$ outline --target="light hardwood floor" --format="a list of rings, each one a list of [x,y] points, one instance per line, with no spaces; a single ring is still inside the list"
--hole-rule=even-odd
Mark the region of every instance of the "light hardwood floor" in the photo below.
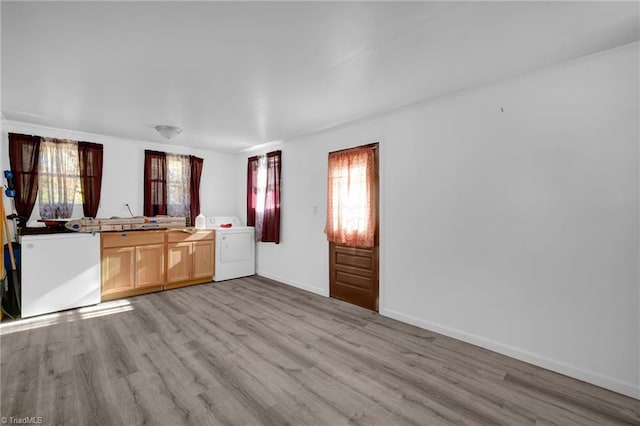
[[[640,401],[635,400],[441,335],[417,328],[333,299],[325,298],[259,277],[195,286],[102,304],[96,308],[75,310],[48,317],[1,326],[1,417],[41,416],[44,425],[235,425],[286,424],[335,425],[358,424],[366,425],[527,424],[587,425],[640,424]]]

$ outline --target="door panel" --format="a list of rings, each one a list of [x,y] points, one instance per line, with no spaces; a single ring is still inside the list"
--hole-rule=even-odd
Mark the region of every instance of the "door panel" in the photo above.
[[[330,243],[330,296],[369,309],[378,311],[378,248],[367,249],[351,247]]]
[[[336,274],[336,280],[341,283],[348,286],[360,288],[367,291],[371,286],[371,279],[370,274],[365,274],[364,276],[347,272],[340,271],[338,270]]]
[[[201,241],[193,243],[193,278],[198,279],[203,278],[212,279],[214,274],[214,241]]]
[[[103,250],[101,271],[102,277],[102,295],[106,295],[112,293],[124,290],[134,289],[135,277],[134,273],[135,269],[135,252],[133,247],[124,247],[122,248],[108,248]]]
[[[192,242],[187,242],[185,243],[169,243],[167,250],[167,283],[182,282],[191,279],[191,260]]]
[[[362,269],[367,268],[371,268],[371,256],[370,251],[366,251],[362,249],[358,249],[361,251],[360,255],[354,254],[350,254],[339,252],[336,253],[336,263],[342,265],[346,268],[347,267],[353,267]]]
[[[137,267],[136,270],[136,288],[151,286],[161,286],[164,282],[164,273],[165,263],[164,256],[165,248],[164,244],[160,244],[156,245],[151,245],[139,246],[135,248],[136,252]]]

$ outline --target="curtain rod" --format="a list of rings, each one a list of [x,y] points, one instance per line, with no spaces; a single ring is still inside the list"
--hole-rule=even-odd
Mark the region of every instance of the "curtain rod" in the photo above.
[[[352,147],[339,150],[335,151],[329,152],[329,154],[333,154],[338,153],[364,148],[370,148],[377,149],[379,146],[379,142],[374,142],[376,143],[372,143],[355,147]]]

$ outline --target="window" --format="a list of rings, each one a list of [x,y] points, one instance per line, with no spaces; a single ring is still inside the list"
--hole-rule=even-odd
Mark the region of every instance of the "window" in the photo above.
[[[193,224],[196,216],[200,213],[200,201],[199,197],[200,181],[203,163],[203,159],[193,156],[175,154],[146,150],[145,155],[144,190],[144,212],[145,216],[167,215],[177,217],[188,217]]]
[[[373,247],[375,235],[375,220],[374,161],[374,147],[367,146],[330,153],[328,160],[327,236],[329,241],[339,244],[361,247]]]
[[[14,173],[16,189],[15,205],[20,219],[20,226],[24,227],[33,210],[36,200],[40,201],[40,215],[43,219],[68,218],[73,214],[73,205],[82,203],[84,217],[96,217],[100,200],[103,159],[103,146],[100,144],[9,133],[9,153],[11,168]]]
[[[280,212],[281,190],[281,151],[274,151],[262,156],[248,158],[247,191],[247,226],[255,226],[256,241],[280,243]]]
[[[177,217],[190,217],[190,207],[191,205],[189,188],[191,179],[190,162],[188,156],[184,155],[167,154],[166,158],[167,170],[167,215]]]
[[[67,140],[55,140],[48,138],[43,138],[40,147],[40,153],[38,165],[38,201],[41,218],[46,219],[68,218],[72,217],[74,204],[82,204],[82,194],[78,183],[79,179],[78,148],[76,142]]]

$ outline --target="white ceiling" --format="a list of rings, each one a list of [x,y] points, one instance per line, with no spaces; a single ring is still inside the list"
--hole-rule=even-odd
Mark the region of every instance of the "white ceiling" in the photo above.
[[[184,132],[170,142],[225,152],[236,152],[271,141],[284,140],[452,92],[492,82],[640,39],[639,2],[467,2],[21,2],[1,1],[2,114],[9,120],[148,141],[164,142],[152,127],[158,124],[178,125]]]

